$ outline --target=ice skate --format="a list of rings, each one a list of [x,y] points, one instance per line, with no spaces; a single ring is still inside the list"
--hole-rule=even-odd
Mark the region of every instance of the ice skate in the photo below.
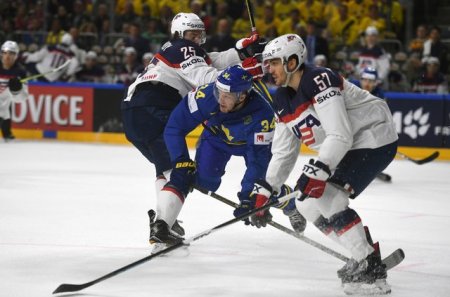
[[[344,279],[352,273],[356,268],[358,264],[358,262],[354,259],[352,258],[348,260],[344,266],[337,271],[338,278],[340,278],[344,284]]]
[[[183,222],[182,221],[176,220],[171,229],[172,232],[174,232],[181,237],[183,237],[185,234],[185,232],[184,228],[179,224]]]
[[[183,227],[181,225],[182,221],[178,220],[176,220],[171,229],[171,231],[176,233],[179,237],[183,237],[185,235],[185,231]],[[156,216],[156,212],[152,209],[151,208],[148,212],[150,229],[151,229],[151,225],[154,223]]]
[[[345,293],[349,295],[361,294],[362,295],[383,295],[391,293],[391,286],[386,282],[387,274],[385,266],[382,262],[378,248],[377,249],[365,259],[357,263],[350,263],[342,268],[340,271],[342,276],[342,282]],[[378,243],[374,245],[378,247]]]
[[[296,208],[292,209],[294,210],[286,211],[285,213],[288,217],[290,221],[291,225],[295,232],[296,232],[302,235],[306,227],[307,223],[306,219],[302,216]]]
[[[182,242],[183,238],[179,236],[174,232],[170,230],[166,222],[162,220],[157,220],[151,224],[150,237],[149,241],[153,248],[152,250],[152,254],[156,253],[169,246]]]
[[[152,246],[152,254],[156,253],[165,248],[169,246],[180,242],[184,239],[180,233],[184,234],[184,230],[181,226],[177,221],[174,224],[176,232],[173,227],[170,231],[167,223],[162,220],[156,220],[155,222],[156,215],[155,211],[151,209],[148,212],[150,224],[150,233],[149,242]]]

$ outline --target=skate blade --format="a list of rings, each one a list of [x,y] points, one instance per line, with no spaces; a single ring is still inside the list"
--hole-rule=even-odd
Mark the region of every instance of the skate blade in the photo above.
[[[184,257],[189,255],[190,254],[189,249],[190,244],[186,244],[168,254],[161,255],[161,257],[173,256],[178,257]],[[172,245],[165,244],[167,243],[153,242],[152,240],[150,241],[152,249],[151,254],[154,254],[159,252],[167,248]]]
[[[387,280],[377,280],[376,282],[372,284],[358,283],[347,283],[343,284],[343,288],[344,292],[348,295],[383,295],[390,294],[391,292],[391,286],[385,281]]]
[[[168,247],[168,245],[164,243],[152,242],[154,241],[150,240],[151,246],[152,244],[152,249],[151,254],[154,254],[159,252],[164,249]],[[162,255],[160,256],[164,256],[166,255]]]

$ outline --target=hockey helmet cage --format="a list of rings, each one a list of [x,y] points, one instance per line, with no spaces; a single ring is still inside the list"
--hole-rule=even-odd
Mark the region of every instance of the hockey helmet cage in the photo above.
[[[252,87],[253,79],[252,75],[244,69],[239,65],[234,65],[223,70],[218,76],[215,82],[214,94],[217,100],[219,99],[219,91],[230,93],[234,93],[237,99],[239,98],[241,93],[250,91]]]
[[[2,44],[1,49],[2,52],[12,52],[16,54],[16,57],[19,53],[19,47],[17,43],[15,41],[7,40]]]
[[[192,13],[178,13],[173,19],[171,25],[171,34],[173,35],[177,32],[180,38],[184,38],[184,33],[189,30],[196,31],[202,31],[201,41],[200,44],[206,43],[206,36],[205,27],[203,22],[196,14]]]
[[[296,56],[298,60],[298,64],[296,69],[290,72],[295,72],[305,61],[307,57],[307,52],[305,44],[301,38],[301,37],[296,34],[286,34],[276,38],[272,40],[266,45],[262,54],[263,58],[263,62],[266,67],[268,62],[273,59],[280,58],[284,66],[286,72],[288,72],[287,67],[286,69],[288,60],[291,56]]]

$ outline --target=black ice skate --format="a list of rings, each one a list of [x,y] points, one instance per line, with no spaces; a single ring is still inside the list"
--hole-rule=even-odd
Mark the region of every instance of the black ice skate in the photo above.
[[[391,287],[386,281],[387,275],[386,266],[382,262],[378,246],[378,242],[374,244],[375,251],[363,260],[357,263],[350,263],[342,268],[342,283],[344,288],[344,292],[349,295],[359,294],[366,295],[378,295],[389,294],[391,291]]]
[[[150,236],[149,240],[150,244],[156,244],[159,248],[175,244],[181,242],[183,238],[179,233],[184,234],[184,230],[176,221],[176,228],[178,232],[169,229],[168,225],[165,221],[161,220],[155,220],[156,214],[154,210],[149,210],[148,212],[150,223]]]
[[[179,237],[183,237],[185,235],[185,231],[181,224],[179,224],[183,221],[176,220],[171,229],[172,234],[174,231],[176,236],[177,234]],[[149,222],[150,229],[151,231],[151,227],[155,220],[156,216],[156,212],[152,209],[148,210]],[[150,236],[151,238],[151,233]]]
[[[303,234],[304,231],[306,227],[307,222],[306,220],[299,212],[295,207],[293,210],[287,211],[285,213],[289,218],[291,225],[296,232],[302,234]]]
[[[338,270],[337,273],[338,277],[342,280],[342,283],[349,282],[351,281],[351,273],[357,268],[358,264],[358,262],[354,259],[350,258],[343,267]]]
[[[168,226],[167,223],[162,220],[157,220],[152,224],[150,232],[150,242],[151,244],[156,243],[164,243],[170,245],[172,245],[178,243],[184,239],[170,231]]]
[[[185,231],[183,227],[179,224],[183,221],[176,220],[171,229],[172,232],[174,232],[181,237],[183,237],[185,235]]]

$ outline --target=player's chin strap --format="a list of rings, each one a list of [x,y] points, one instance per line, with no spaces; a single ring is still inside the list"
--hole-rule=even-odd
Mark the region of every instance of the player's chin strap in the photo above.
[[[283,60],[283,67],[285,72],[287,76],[286,81],[283,85],[282,83],[282,87],[287,87],[291,79],[292,74],[296,72],[300,67],[302,65],[298,64],[293,71],[288,71],[287,66],[288,62],[287,60]]]

